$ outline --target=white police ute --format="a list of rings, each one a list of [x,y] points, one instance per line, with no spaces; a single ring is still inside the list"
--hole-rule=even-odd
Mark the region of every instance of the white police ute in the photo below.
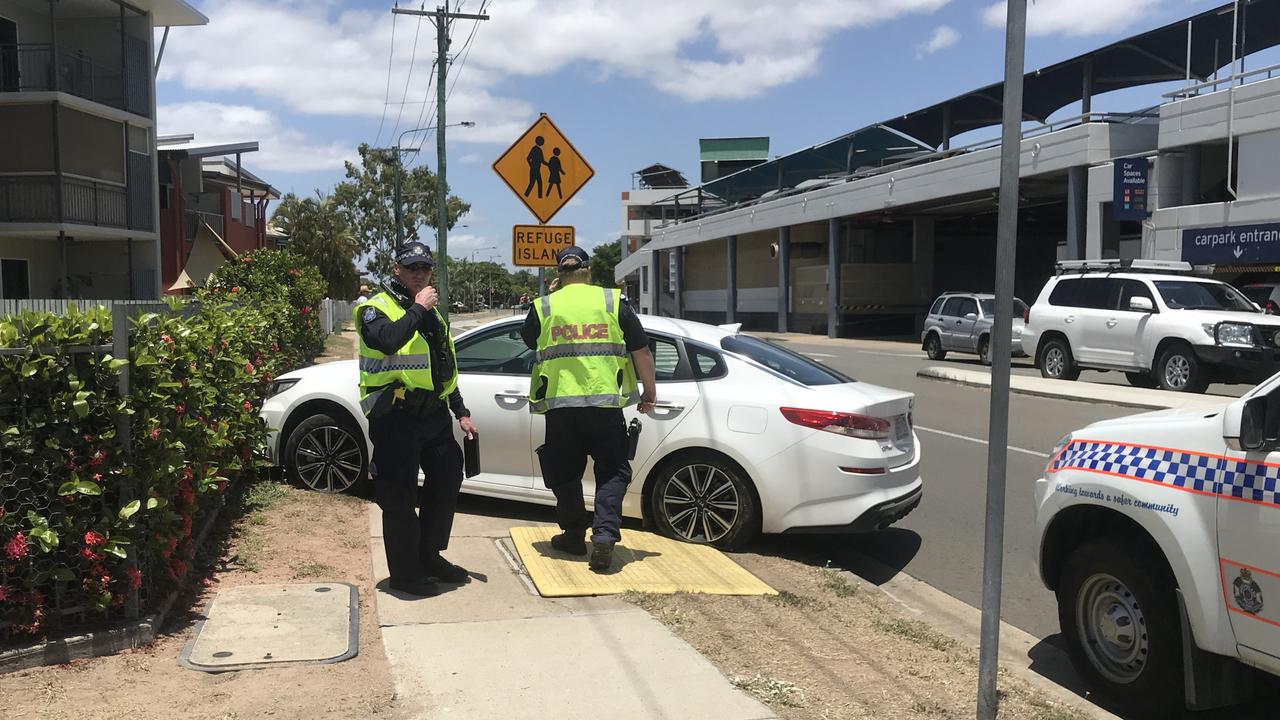
[[[1035,489],[1038,537],[1036,555],[1043,583],[1056,593],[1061,627],[1072,662],[1087,682],[1115,707],[1141,717],[1171,717],[1184,707],[1195,710],[1232,705],[1250,699],[1263,672],[1280,676],[1280,375],[1276,375],[1231,404],[1155,412],[1096,423],[1062,438]]]

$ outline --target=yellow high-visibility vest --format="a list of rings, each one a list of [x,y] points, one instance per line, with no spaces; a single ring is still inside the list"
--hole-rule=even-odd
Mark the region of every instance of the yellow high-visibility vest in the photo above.
[[[621,408],[639,402],[637,377],[627,349],[619,320],[620,290],[575,283],[536,301],[535,308],[541,327],[532,373],[529,397],[531,412],[538,413],[565,407],[590,407]]]
[[[416,331],[407,343],[390,356],[368,346],[359,330],[363,308],[371,306],[381,311],[394,323],[407,313],[390,294],[382,292],[356,306],[353,312],[359,340],[359,380],[361,409],[366,416],[371,412],[382,393],[402,387],[408,390],[436,390],[431,368],[431,351],[428,340]],[[445,329],[447,348],[453,363],[453,372],[439,392],[440,397],[448,397],[457,387],[457,366],[453,341],[442,316],[433,308],[441,327]]]

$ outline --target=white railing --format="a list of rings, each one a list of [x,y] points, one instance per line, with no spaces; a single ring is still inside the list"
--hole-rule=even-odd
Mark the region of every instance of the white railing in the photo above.
[[[1202,90],[1207,90],[1211,93],[1217,91],[1221,85],[1232,85],[1238,80],[1240,85],[1246,84],[1246,78],[1254,78],[1248,82],[1256,82],[1280,76],[1280,64],[1259,68],[1243,73],[1236,73],[1226,77],[1215,79],[1183,88],[1179,90],[1163,94],[1163,97],[1179,100],[1198,96]]]

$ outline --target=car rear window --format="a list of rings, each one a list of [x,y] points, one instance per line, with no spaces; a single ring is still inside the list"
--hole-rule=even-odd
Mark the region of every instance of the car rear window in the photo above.
[[[820,386],[854,382],[854,380],[799,354],[758,338],[740,334],[726,337],[721,340],[721,349],[745,357],[806,386]]]

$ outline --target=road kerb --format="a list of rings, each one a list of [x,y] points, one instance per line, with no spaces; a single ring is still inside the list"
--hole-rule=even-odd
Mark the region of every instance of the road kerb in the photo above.
[[[1233,398],[1127,387],[1084,382],[1055,380],[1014,375],[1010,379],[1010,391],[1016,394],[1145,409],[1199,408],[1221,407],[1231,402]],[[931,366],[918,370],[917,377],[977,387],[990,387],[991,377],[988,372],[949,367]]]

